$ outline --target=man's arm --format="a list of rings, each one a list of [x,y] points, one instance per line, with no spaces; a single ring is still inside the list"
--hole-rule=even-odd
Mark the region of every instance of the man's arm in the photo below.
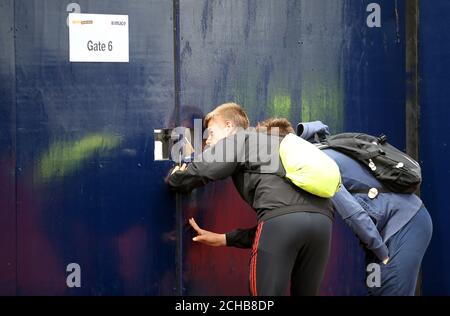
[[[220,246],[226,246],[226,238],[225,234],[222,234],[216,233],[202,229],[199,227],[193,218],[189,218],[189,222],[193,229],[197,232],[197,236],[193,238],[193,241],[205,244],[205,245],[217,247]]]
[[[257,226],[256,226],[249,229],[237,229],[225,234],[226,236],[226,245],[230,247],[245,248],[251,248],[253,244],[255,237]]]
[[[234,173],[237,167],[237,163],[221,162],[213,162],[209,163],[203,162],[193,162],[188,164],[187,168],[183,171],[176,171],[169,175],[166,180],[167,184],[173,189],[177,191],[189,193],[194,189],[213,181],[224,179]]]
[[[373,221],[365,210],[361,206],[353,196],[348,192],[343,185],[338,193],[331,199],[336,210],[347,224],[350,226],[353,231],[369,250],[370,249],[381,261],[385,261],[389,256],[388,248],[383,241],[381,236]]]
[[[225,148],[234,148],[234,137],[232,136],[220,141],[213,147],[204,152],[197,160],[189,164],[185,170],[173,172],[173,168],[166,180],[167,183],[172,189],[183,192],[189,192],[196,188],[204,185],[210,182],[223,179],[231,175],[239,168],[240,164],[236,154],[232,153],[235,157],[226,157]],[[220,149],[224,150],[221,153],[216,155],[216,150]]]
[[[257,226],[249,229],[237,229],[231,232],[224,234],[215,233],[210,231],[205,230],[199,227],[193,218],[189,218],[189,222],[193,229],[197,232],[197,236],[193,238],[193,241],[199,242],[211,246],[225,246],[241,248],[251,248],[255,237]]]

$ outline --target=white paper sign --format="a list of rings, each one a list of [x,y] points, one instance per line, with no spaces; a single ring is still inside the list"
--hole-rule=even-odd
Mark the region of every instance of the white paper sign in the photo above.
[[[69,35],[70,57],[70,62],[129,62],[129,43],[128,20],[128,15],[113,15],[97,14],[69,13]]]

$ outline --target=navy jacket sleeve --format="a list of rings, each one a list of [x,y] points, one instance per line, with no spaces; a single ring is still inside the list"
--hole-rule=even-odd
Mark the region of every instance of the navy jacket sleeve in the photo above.
[[[253,244],[257,228],[257,226],[254,227],[249,229],[237,229],[232,231],[228,233],[226,233],[226,245],[230,247],[245,248],[251,248]]]
[[[385,245],[379,232],[374,223],[368,214],[361,206],[353,196],[348,192],[344,186],[342,186],[339,192],[336,193],[332,200],[335,209],[367,248],[373,252],[381,261],[387,258],[389,254],[387,246]]]
[[[297,135],[306,140],[313,143],[318,142],[326,138],[326,136],[330,135],[329,128],[328,126],[324,124],[320,121],[312,121],[314,122],[309,122],[299,123],[297,126]],[[316,135],[317,137],[319,139],[316,139]]]

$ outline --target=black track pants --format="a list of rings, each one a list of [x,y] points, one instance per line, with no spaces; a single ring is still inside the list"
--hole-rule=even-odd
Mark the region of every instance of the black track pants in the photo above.
[[[259,224],[256,233],[251,255],[250,266],[250,275],[249,282],[251,295],[266,296],[272,296],[285,295],[290,284],[290,295],[318,295],[321,282],[323,278],[329,256],[331,239],[332,223],[330,218],[320,213],[304,212],[297,212],[275,217]]]

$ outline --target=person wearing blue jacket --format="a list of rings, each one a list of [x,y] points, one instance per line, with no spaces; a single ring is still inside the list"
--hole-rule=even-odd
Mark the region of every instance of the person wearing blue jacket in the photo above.
[[[340,169],[342,178],[342,186],[332,199],[334,209],[357,236],[365,247],[367,264],[376,263],[380,265],[380,286],[367,287],[368,295],[381,296],[410,296],[414,294],[422,260],[432,236],[432,223],[430,215],[420,198],[414,194],[402,194],[391,192],[371,190],[373,188],[383,188],[381,184],[370,172],[367,168],[352,158],[333,149],[324,149],[325,153],[335,160]],[[198,234],[194,241],[214,246],[227,246],[243,248],[251,248],[256,229],[238,229],[225,234],[218,234],[201,229],[196,223],[194,219],[190,219],[190,223]],[[298,124],[297,134],[310,142],[317,142],[330,133],[328,127],[320,121]],[[277,127],[280,135],[286,134],[293,131],[292,127],[286,119],[269,119],[259,124],[270,132],[270,128]]]

